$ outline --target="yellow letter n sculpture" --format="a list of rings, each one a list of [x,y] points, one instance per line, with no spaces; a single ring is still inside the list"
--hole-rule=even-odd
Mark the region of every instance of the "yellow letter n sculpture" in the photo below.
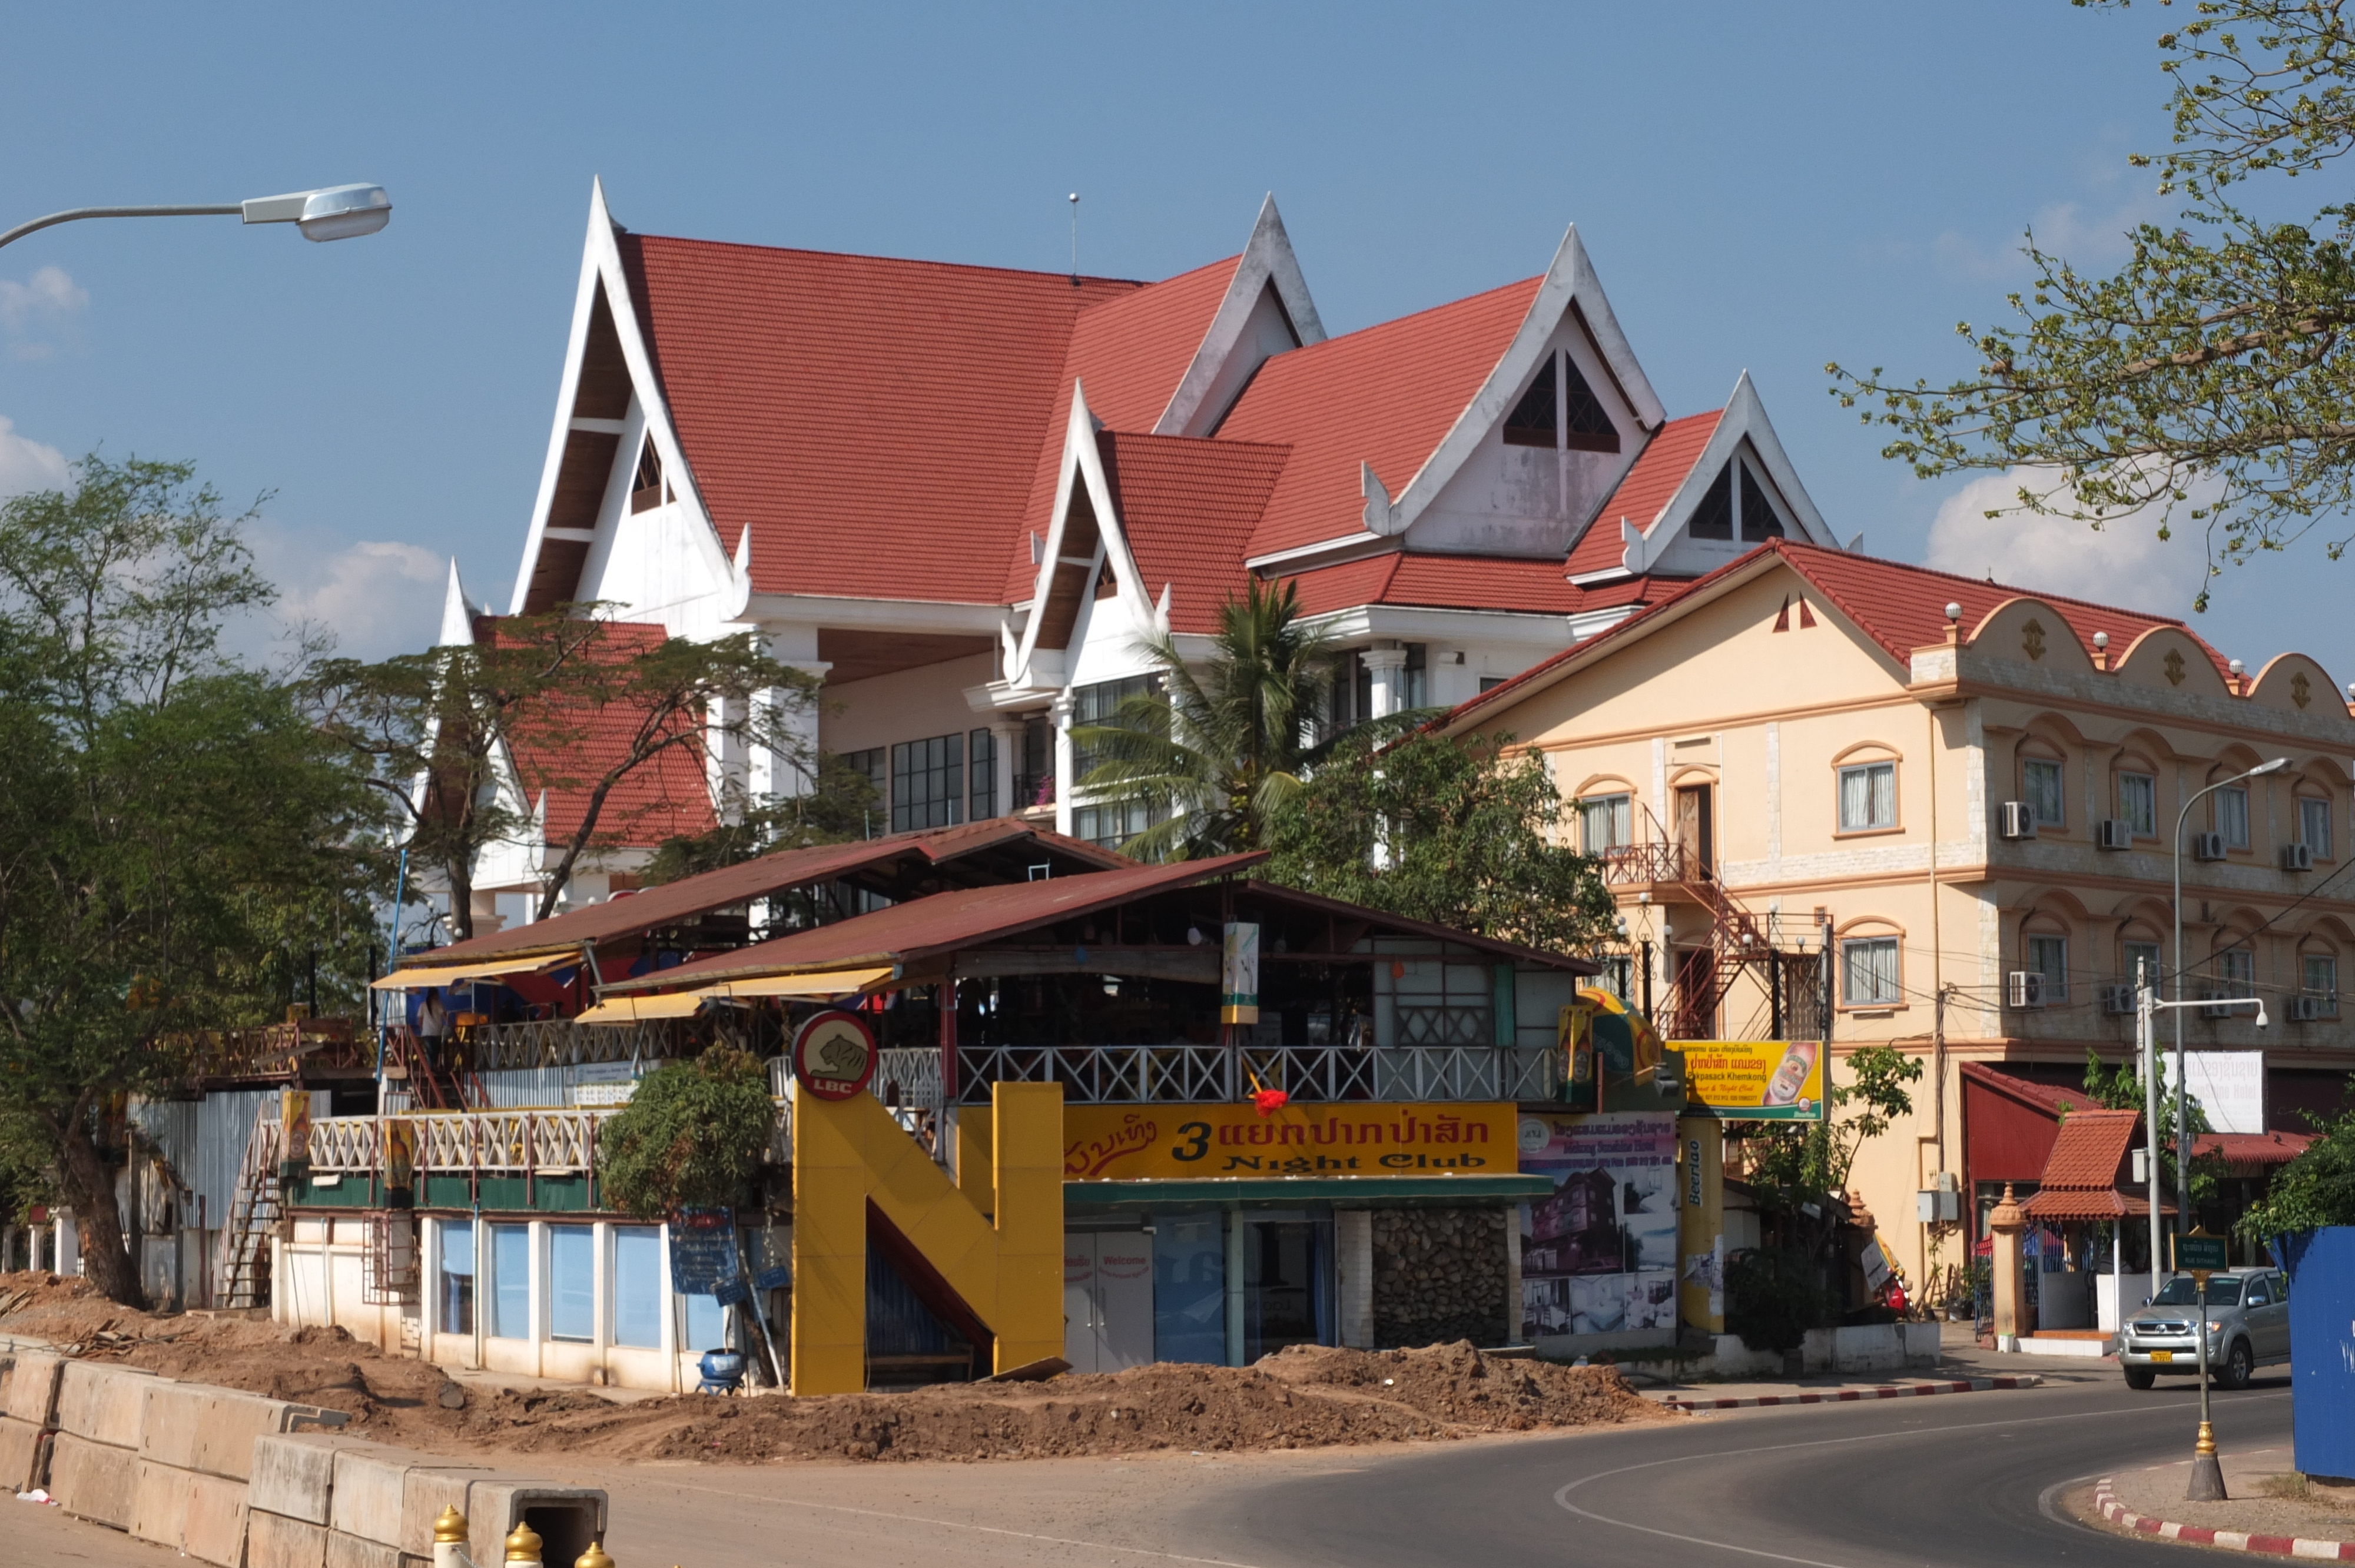
[[[969,1174],[963,1192],[871,1095],[861,1093],[836,1102],[797,1093],[792,1116],[794,1210],[790,1381],[795,1395],[858,1392],[867,1388],[867,1257],[871,1223],[888,1226],[991,1340],[992,1371],[1001,1372],[1062,1353],[1062,1099],[1060,1085],[997,1083],[992,1087],[991,1183],[985,1192]],[[976,1197],[995,1204],[986,1214]]]

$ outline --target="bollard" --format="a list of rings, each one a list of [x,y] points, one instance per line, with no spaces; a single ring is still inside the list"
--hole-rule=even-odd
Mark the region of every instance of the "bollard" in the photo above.
[[[575,1561],[574,1568],[614,1568],[613,1561],[602,1548],[601,1542],[592,1542],[589,1549]]]
[[[433,1534],[433,1568],[474,1568],[467,1544],[470,1526],[466,1517],[453,1506],[446,1506],[435,1521]]]
[[[508,1568],[543,1568],[542,1551],[542,1538],[526,1523],[518,1523],[505,1542],[505,1562]]]

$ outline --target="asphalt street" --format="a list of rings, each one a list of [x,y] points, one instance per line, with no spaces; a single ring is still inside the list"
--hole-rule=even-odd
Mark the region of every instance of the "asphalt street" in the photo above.
[[[1458,1568],[1466,1563],[1684,1568],[1767,1562],[1826,1568],[2143,1563],[2193,1549],[2096,1532],[2060,1512],[2055,1499],[2073,1485],[2118,1468],[2189,1457],[2197,1429],[2197,1389],[2179,1382],[2141,1393],[2098,1381],[2024,1391],[1712,1414],[1666,1426],[1423,1452],[1354,1471],[1250,1489],[1185,1520],[1202,1555],[1281,1568]],[[2292,1416],[2286,1378],[2273,1377],[2243,1393],[2214,1395],[2220,1445],[2287,1445]]]

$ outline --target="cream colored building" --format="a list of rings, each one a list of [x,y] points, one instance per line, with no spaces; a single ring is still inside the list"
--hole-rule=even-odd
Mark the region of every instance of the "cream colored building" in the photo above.
[[[1813,1037],[1826,943],[1834,974],[1833,1066],[1859,1044],[1891,1042],[1926,1059],[1913,1120],[1866,1146],[1853,1183],[1913,1279],[1965,1257],[1981,1203],[1963,1199],[1965,1234],[1920,1224],[1916,1196],[1950,1172],[1966,1195],[1973,1183],[1959,1062],[1978,1061],[2033,1083],[2078,1085],[2089,1049],[2122,1061],[2135,1038],[2128,978],[2170,942],[2170,842],[2182,804],[2206,785],[2276,757],[2288,768],[2200,800],[2184,829],[2184,957],[2190,986],[2262,995],[2274,1022],[2264,1033],[2242,1017],[2186,1026],[2191,1049],[2263,1049],[2270,1126],[2304,1128],[2303,1110],[2339,1107],[2355,1044],[2339,1005],[2339,975],[2355,957],[2355,876],[2348,876],[2355,721],[2329,675],[2309,658],[2287,652],[2251,673],[2173,621],[1779,540],[1659,599],[1625,621],[1453,712],[1448,732],[1507,734],[1540,749],[1576,813],[1585,848],[1603,855],[1628,927],[1626,989],[1682,1038]],[[1778,968],[1785,979],[1779,1005],[1766,981]]]

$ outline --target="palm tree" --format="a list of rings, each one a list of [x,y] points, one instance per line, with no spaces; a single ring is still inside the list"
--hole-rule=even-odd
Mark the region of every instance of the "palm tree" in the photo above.
[[[1156,664],[1163,690],[1125,699],[1103,723],[1073,727],[1072,743],[1092,762],[1078,783],[1096,805],[1145,807],[1154,822],[1122,846],[1125,853],[1146,859],[1195,858],[1261,847],[1268,816],[1299,787],[1301,772],[1330,745],[1311,743],[1310,728],[1328,685],[1327,638],[1302,624],[1296,589],[1289,581],[1273,588],[1253,576],[1241,595],[1221,604],[1213,655],[1198,679],[1167,632],[1141,640]]]

